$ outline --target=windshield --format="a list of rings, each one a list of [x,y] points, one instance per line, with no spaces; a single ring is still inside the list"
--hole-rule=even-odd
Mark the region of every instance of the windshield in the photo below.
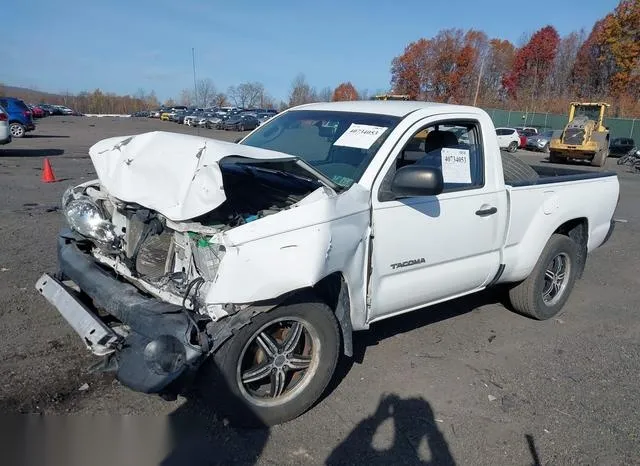
[[[595,105],[589,106],[577,105],[575,110],[574,118],[581,116],[586,116],[589,120],[598,121],[600,113],[600,107]]]
[[[358,181],[381,145],[401,119],[397,117],[385,115],[349,112],[309,110],[296,110],[287,112],[267,122],[242,141],[242,144],[273,150],[299,157],[337,184],[347,188]]]

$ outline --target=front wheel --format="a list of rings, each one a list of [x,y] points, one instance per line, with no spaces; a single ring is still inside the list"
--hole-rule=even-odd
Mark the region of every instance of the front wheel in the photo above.
[[[203,387],[215,403],[217,410],[221,410],[232,424],[246,427],[269,426],[289,421],[301,415],[319,399],[332,377],[338,360],[340,344],[340,333],[335,316],[327,305],[314,299],[299,300],[267,312],[256,315],[250,323],[241,329],[214,354],[213,359],[207,362],[209,369],[215,369],[224,386],[217,390]]]
[[[556,152],[552,151],[550,151],[549,154],[549,162],[552,163],[561,163],[564,161],[563,160]]]
[[[25,132],[25,128],[22,124],[15,122],[10,124],[10,132],[12,137],[16,138],[20,138],[24,137],[26,130]]]
[[[591,165],[594,166],[602,167],[605,165],[608,154],[608,150],[606,149],[601,149],[601,150],[597,152],[591,162]]]
[[[578,245],[568,236],[557,234],[553,234],[542,252],[531,274],[523,281],[513,287],[509,291],[509,297],[511,304],[516,311],[539,320],[545,320],[553,317],[560,312],[568,299],[577,277],[578,269]]]

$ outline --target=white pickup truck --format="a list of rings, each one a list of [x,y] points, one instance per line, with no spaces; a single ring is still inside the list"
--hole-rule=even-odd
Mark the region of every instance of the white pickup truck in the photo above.
[[[60,312],[94,354],[101,356],[98,369],[115,371],[117,379],[132,389],[173,399],[188,387],[201,389],[202,402],[213,401],[235,425],[270,425],[290,420],[311,407],[328,385],[340,355],[352,355],[352,332],[366,330],[374,322],[411,311],[430,312],[428,306],[500,284],[506,288],[514,310],[537,319],[549,319],[564,307],[576,280],[582,274],[588,254],[609,238],[620,191],[616,174],[529,165],[499,150],[495,129],[488,114],[475,107],[404,101],[362,101],[310,104],[286,110],[236,143],[161,131],[111,138],[96,143],[89,152],[99,178],[65,191],[61,205],[69,226],[58,236],[58,272],[41,276],[35,287]]]

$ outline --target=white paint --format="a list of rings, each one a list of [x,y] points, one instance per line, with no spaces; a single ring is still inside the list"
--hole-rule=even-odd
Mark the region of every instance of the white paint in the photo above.
[[[353,329],[362,330],[371,322],[483,289],[493,279],[501,263],[506,266],[500,282],[519,281],[530,273],[554,229],[568,220],[587,217],[589,226],[588,251],[598,246],[606,235],[619,192],[618,178],[612,177],[513,188],[504,184],[498,141],[492,121],[486,112],[470,107],[410,102],[343,102],[305,105],[297,108],[394,114],[402,118],[383,144],[357,184],[338,194],[329,188],[320,188],[290,208],[215,235],[211,242],[223,243],[226,249],[215,279],[206,290],[206,304],[223,318],[222,304],[231,303],[245,305],[313,285],[333,272],[342,273],[349,287]],[[92,147],[90,153],[102,183],[112,196],[147,206],[168,217],[177,230],[191,230],[187,220],[216,208],[225,199],[218,163],[229,154],[257,159],[292,158],[284,154],[200,137],[169,133],[148,133],[143,135],[107,139]],[[385,175],[408,139],[427,124],[452,122],[457,119],[476,120],[480,125],[484,159],[484,186],[432,196],[418,196],[395,201],[380,201],[377,195]],[[444,170],[458,182],[467,182],[464,160]],[[477,216],[476,210],[497,207],[495,215]],[[552,202],[545,204],[545,193],[553,190]],[[121,264],[112,264],[121,274],[127,275]],[[393,268],[391,264],[405,262],[412,265]],[[369,240],[374,242],[369,264]],[[156,294],[142,283],[137,284]],[[371,297],[367,306],[367,289]]]
[[[219,163],[224,157],[237,156],[260,160],[293,159],[292,155],[230,143],[199,136],[156,131],[132,136],[122,136],[102,140],[91,147],[89,153],[101,183],[113,196],[124,201],[136,203],[159,212],[173,221],[181,221],[193,218],[213,210],[226,200]]]
[[[352,123],[348,129],[334,142],[334,146],[342,146],[368,150],[375,142],[388,128],[384,127]]]
[[[471,184],[470,157],[469,150],[465,149],[443,148],[441,149],[442,171],[443,179],[445,183],[462,183]]]

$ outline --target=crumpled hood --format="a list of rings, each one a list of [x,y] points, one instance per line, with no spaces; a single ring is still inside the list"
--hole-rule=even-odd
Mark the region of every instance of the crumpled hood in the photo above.
[[[226,200],[219,161],[227,156],[237,156],[260,160],[293,160],[297,158],[284,153],[197,136],[158,131],[130,136],[120,136],[102,140],[90,147],[89,154],[101,183],[111,195],[123,201],[135,203],[156,211],[174,221],[184,221],[204,214],[214,209]]]

